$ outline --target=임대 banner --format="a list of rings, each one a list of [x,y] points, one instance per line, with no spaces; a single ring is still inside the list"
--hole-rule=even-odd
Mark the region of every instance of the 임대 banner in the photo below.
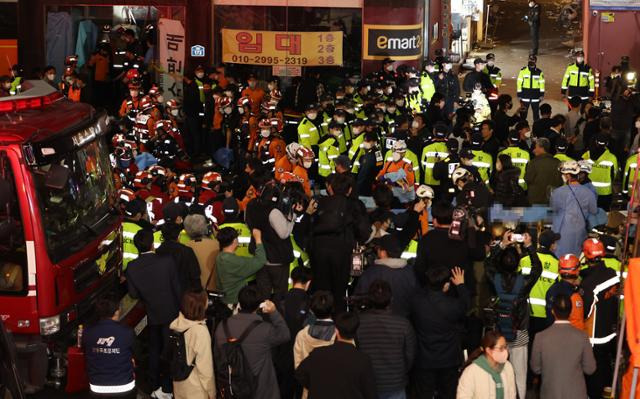
[[[222,53],[223,62],[230,63],[272,66],[276,65],[291,66],[341,66],[343,61],[343,41],[342,32],[329,31],[325,32],[293,32],[222,29]]]

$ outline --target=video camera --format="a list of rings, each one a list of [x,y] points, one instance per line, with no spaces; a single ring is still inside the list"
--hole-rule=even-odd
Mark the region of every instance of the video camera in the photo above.
[[[211,327],[211,331],[215,331],[215,329],[219,323],[225,320],[231,316],[233,312],[223,301],[224,293],[219,291],[207,291],[208,302],[206,312],[207,324]]]

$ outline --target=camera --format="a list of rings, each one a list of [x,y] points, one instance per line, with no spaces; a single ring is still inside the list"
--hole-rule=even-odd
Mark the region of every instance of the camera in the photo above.
[[[522,243],[524,240],[524,235],[522,234],[513,233],[510,240],[513,242]]]
[[[205,313],[207,318],[207,324],[213,329],[210,331],[215,331],[215,327],[222,321],[226,320],[228,318],[232,315],[232,311],[223,301],[224,293],[219,291],[207,291],[207,295],[208,299],[207,308]]]

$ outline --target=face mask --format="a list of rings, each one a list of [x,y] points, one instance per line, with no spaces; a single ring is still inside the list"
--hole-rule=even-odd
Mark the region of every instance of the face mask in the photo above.
[[[358,135],[362,132],[362,128],[360,127],[353,127],[353,133],[354,135]]]
[[[336,117],[336,122],[340,124],[344,124],[345,122],[345,118],[343,117],[338,117],[337,119]]]
[[[417,75],[414,73],[409,73],[408,76],[408,78],[416,78]]]
[[[582,57],[577,57],[576,60],[577,63],[582,63],[584,60],[584,58]]]
[[[369,92],[371,90],[371,86],[366,86],[366,92]]]
[[[275,85],[273,84],[268,84],[267,86],[270,91],[275,89]]]
[[[179,109],[171,109],[171,111],[170,111],[172,116],[178,116],[179,114]]]
[[[249,83],[249,87],[251,88],[255,88],[256,84],[257,83],[252,81],[250,82]]]
[[[433,66],[430,66],[426,67],[427,74],[428,73],[430,74],[433,73],[435,69],[434,68]]]
[[[491,350],[491,356],[495,362],[496,361],[499,364],[503,364],[507,362],[508,356],[509,354],[507,349],[500,351],[495,350]]]
[[[635,127],[638,129],[640,129],[640,120],[635,122]]]
[[[261,130],[261,136],[265,138],[269,137],[270,133],[270,130]]]
[[[232,109],[231,107],[227,107],[225,108],[224,109],[224,113],[228,115],[232,113]]]
[[[396,112],[396,108],[394,107],[388,107],[387,110],[388,113],[392,114]]]
[[[385,69],[389,72],[393,71],[393,65],[387,65]]]
[[[444,71],[448,71],[452,69],[452,64],[447,64],[449,63],[445,64],[444,65],[443,67]]]
[[[342,95],[336,95],[336,99],[339,100],[345,99],[344,98],[344,96]]]
[[[312,165],[312,161],[305,161],[307,160],[303,161],[303,165],[305,169],[309,169]]]
[[[238,113],[242,115],[243,113],[244,115],[245,110],[244,112],[244,108],[238,108]]]
[[[131,90],[130,92],[130,96],[134,98],[138,96],[139,94],[140,93],[136,90]],[[73,81],[71,79],[71,82],[68,80],[66,81],[70,83]]]
[[[202,79],[203,78],[205,74],[201,72],[197,72],[199,73],[196,73],[196,77],[199,79]]]
[[[384,90],[385,94],[389,95],[390,94],[393,92],[393,87],[392,89],[391,87]]]
[[[393,152],[392,154],[392,158],[394,162],[397,162],[401,160],[402,158],[402,154],[397,152]]]
[[[487,65],[491,67],[495,66],[494,65],[494,62],[492,61],[488,61]]]
[[[51,81],[53,81],[55,78],[55,74],[47,74],[47,79]]]
[[[419,125],[418,121],[412,121],[411,127],[415,129],[416,129],[420,126]]]
[[[161,95],[160,95],[156,97],[156,102],[159,103],[163,103],[164,101],[164,97]]]
[[[395,102],[398,107],[402,107],[404,104],[404,100],[396,100]]]
[[[312,120],[316,119],[317,115],[317,113],[313,112],[307,114],[307,117]]]

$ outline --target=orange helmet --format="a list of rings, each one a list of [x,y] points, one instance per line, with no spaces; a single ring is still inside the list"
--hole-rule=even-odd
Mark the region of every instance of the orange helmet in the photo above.
[[[135,194],[132,190],[127,188],[123,188],[118,191],[118,200],[125,204],[136,199],[136,195]]]
[[[222,109],[227,107],[231,105],[232,103],[232,99],[228,97],[224,96],[225,97],[221,97],[219,101],[219,107]]]
[[[300,178],[296,175],[290,172],[283,172],[280,178],[280,182],[281,184],[285,184],[289,182],[301,182]]]
[[[586,259],[591,260],[601,257],[605,256],[604,244],[598,239],[594,238],[590,238],[585,240],[583,244],[583,252]]]
[[[303,146],[299,146],[301,147],[298,149],[296,154],[298,158],[300,158],[303,160],[309,160],[313,161],[315,159],[315,155],[313,151],[313,150]]]
[[[112,138],[112,145],[115,147],[117,147],[121,145],[126,141],[126,137],[125,135],[121,133],[116,133]]]
[[[165,167],[158,165],[152,165],[147,169],[148,171],[154,179],[160,176],[166,176],[167,172]]]
[[[135,141],[129,140],[125,140],[123,143],[123,147],[126,148],[130,149],[132,151],[137,151],[138,149],[137,144]]]
[[[187,173],[180,175],[177,185],[178,191],[181,194],[189,193],[191,194],[195,192],[195,188],[197,184],[197,178],[192,174]]]
[[[245,96],[241,97],[237,100],[237,107],[242,107],[246,106],[251,107],[251,101],[249,97]]]
[[[259,121],[258,126],[259,129],[269,129],[272,127],[271,124],[271,120],[266,118],[264,118]]]
[[[158,120],[155,124],[155,130],[162,129],[166,132],[174,128],[173,122],[170,120]]]
[[[151,109],[154,105],[153,101],[151,97],[147,95],[147,96],[142,97],[139,104],[139,108],[144,111]]]
[[[136,188],[146,188],[147,185],[152,182],[152,175],[148,171],[142,170],[144,171],[139,171],[137,172],[133,181],[135,189]]]
[[[153,97],[158,95],[159,93],[160,95],[160,90],[154,83],[149,90],[148,93],[149,96]]]
[[[276,101],[277,102],[281,100],[282,96],[280,90],[276,89],[270,91],[269,95],[271,99]]]
[[[172,108],[178,108],[178,101],[176,99],[172,99],[167,101],[166,102],[167,107]]]
[[[140,78],[140,74],[138,70],[133,68],[131,69],[129,69],[126,73],[126,79],[130,81],[139,79]]]
[[[261,107],[264,112],[268,112],[276,109],[277,102],[271,101],[263,101],[261,105]]]
[[[201,186],[204,189],[211,189],[217,184],[221,183],[222,181],[222,177],[218,172],[210,171],[205,174],[202,179]]]
[[[561,276],[574,277],[578,277],[580,270],[580,262],[577,256],[570,254],[566,254],[561,257],[559,261],[559,273]]]

